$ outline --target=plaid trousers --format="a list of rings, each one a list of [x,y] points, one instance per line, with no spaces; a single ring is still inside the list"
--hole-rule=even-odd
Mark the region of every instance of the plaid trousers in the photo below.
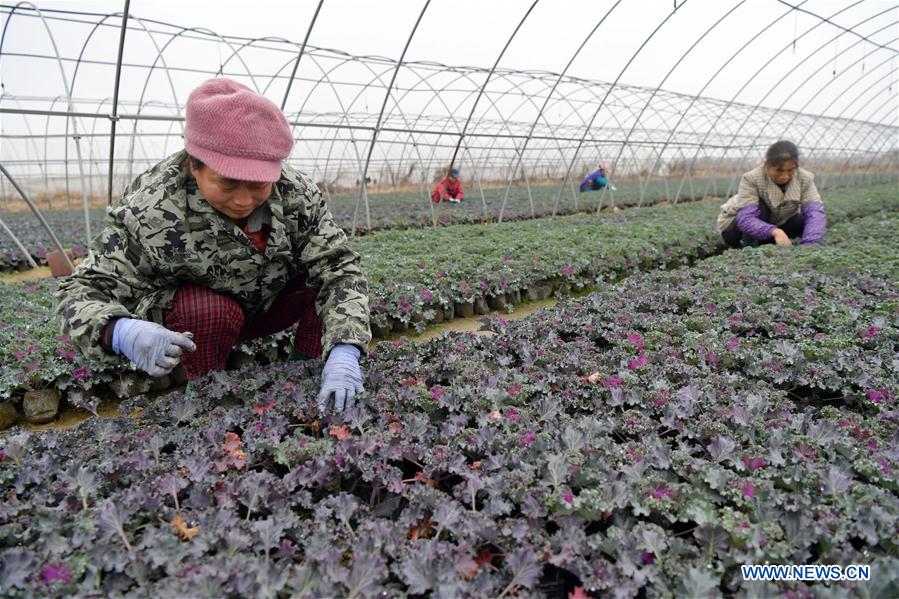
[[[323,325],[315,309],[316,292],[307,287],[303,277],[299,277],[287,283],[268,311],[248,315],[236,300],[229,296],[200,286],[184,285],[177,290],[172,307],[164,312],[164,327],[177,332],[192,332],[197,351],[190,353],[186,351],[180,359],[189,380],[201,377],[214,370],[222,370],[233,347],[243,341],[273,334],[291,327],[295,327],[294,346],[297,351],[309,357],[321,356]]]

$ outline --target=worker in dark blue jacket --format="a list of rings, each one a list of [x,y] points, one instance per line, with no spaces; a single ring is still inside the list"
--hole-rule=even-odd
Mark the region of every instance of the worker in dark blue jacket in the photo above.
[[[616,190],[616,187],[610,183],[607,177],[608,169],[608,165],[602,164],[598,169],[586,177],[579,187],[580,192],[599,190],[608,186],[612,191]]]

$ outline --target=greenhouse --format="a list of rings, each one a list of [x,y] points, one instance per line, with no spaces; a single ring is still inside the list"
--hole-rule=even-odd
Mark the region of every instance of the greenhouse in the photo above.
[[[260,1],[39,0],[0,4],[0,455],[0,597],[899,597],[899,39],[899,5],[881,0],[532,0]]]

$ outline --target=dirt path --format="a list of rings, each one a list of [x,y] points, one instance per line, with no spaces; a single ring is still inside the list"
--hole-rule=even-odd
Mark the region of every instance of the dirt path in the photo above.
[[[51,276],[50,268],[46,266],[19,272],[4,272],[0,273],[0,283],[9,284],[48,278]]]
[[[57,419],[48,423],[42,424],[36,424],[20,423],[20,426],[30,431],[59,430],[64,430],[73,428],[77,426],[82,422],[93,415],[92,412],[67,405],[60,413]],[[101,418],[110,419],[123,417],[123,415],[118,409],[121,400],[111,400],[100,403],[97,407],[97,413]],[[135,417],[140,413],[140,409],[136,409],[128,416]]]
[[[387,339],[374,339],[369,346],[373,347],[379,343],[384,342],[394,341],[404,337],[416,343],[422,343],[439,336],[445,332],[473,332],[479,335],[491,335],[491,332],[480,330],[482,316],[467,318],[456,318],[450,321],[428,326],[423,333],[419,334],[412,330],[402,333],[394,333]],[[554,299],[547,299],[516,306],[513,312],[509,313],[505,312],[491,311],[490,315],[500,316],[509,320],[522,318],[530,315],[544,308],[554,306],[558,301]]]

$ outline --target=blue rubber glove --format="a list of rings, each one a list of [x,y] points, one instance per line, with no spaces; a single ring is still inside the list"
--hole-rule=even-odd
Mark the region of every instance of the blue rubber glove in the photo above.
[[[324,413],[332,404],[335,411],[341,411],[352,408],[355,395],[364,393],[363,378],[359,364],[360,351],[357,347],[347,344],[336,344],[331,351],[323,369],[321,389],[318,398],[318,406],[320,413]],[[333,395],[333,404],[330,402]]]
[[[192,352],[196,350],[196,346],[190,337],[190,333],[173,332],[158,324],[143,320],[127,318],[122,318],[115,321],[111,343],[111,347],[114,352],[125,356],[154,378],[168,374],[177,365],[184,350]]]

